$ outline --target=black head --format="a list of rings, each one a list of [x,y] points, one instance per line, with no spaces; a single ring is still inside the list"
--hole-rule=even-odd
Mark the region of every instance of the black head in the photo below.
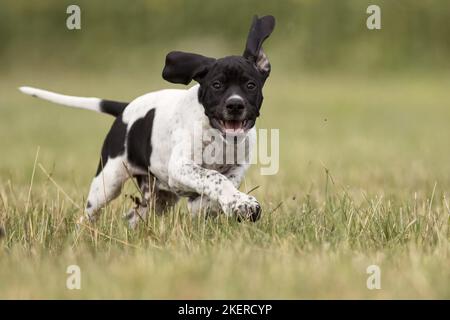
[[[208,117],[211,125],[225,134],[239,134],[244,133],[254,126],[257,117],[263,101],[262,89],[266,80],[270,73],[271,67],[267,57],[262,50],[262,43],[273,31],[275,24],[274,16],[265,16],[261,18],[255,16],[247,40],[245,50],[242,56],[228,56],[220,59],[216,59],[196,54],[175,51],[168,54],[163,72],[163,78],[169,82],[187,84],[194,80],[200,84],[199,93],[199,100],[205,109],[205,113]]]

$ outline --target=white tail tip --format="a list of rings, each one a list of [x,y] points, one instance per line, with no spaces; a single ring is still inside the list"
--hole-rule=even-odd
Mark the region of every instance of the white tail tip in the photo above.
[[[22,93],[46,100],[55,103],[77,108],[85,109],[94,111],[101,112],[100,107],[101,99],[92,97],[79,97],[66,95],[53,92],[41,89],[26,86],[22,86],[18,88]]]
[[[29,95],[34,95],[36,91],[36,89],[31,87],[26,86],[22,86],[18,88],[22,93]]]

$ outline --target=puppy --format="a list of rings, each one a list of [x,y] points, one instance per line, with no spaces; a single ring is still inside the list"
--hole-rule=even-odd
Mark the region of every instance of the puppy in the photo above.
[[[139,97],[129,103],[117,102],[103,99],[68,96],[30,87],[20,87],[23,93],[64,105],[110,114],[116,118],[104,142],[96,175],[91,184],[84,215],[80,220],[88,219],[91,223],[97,218],[101,208],[120,194],[123,184],[130,178],[136,178],[143,200],[136,200],[136,206],[126,216],[133,228],[139,220],[145,219],[150,203],[158,213],[172,207],[181,196],[189,197],[188,207],[193,216],[204,210],[210,212],[222,212],[228,216],[255,221],[261,216],[261,206],[255,198],[238,190],[240,184],[249,165],[248,161],[223,161],[224,156],[244,145],[244,158],[248,160],[256,137],[255,122],[259,115],[263,99],[262,89],[271,69],[269,61],[262,49],[263,42],[273,31],[275,24],[274,16],[255,17],[249,32],[243,56],[232,56],[216,59],[192,53],[172,51],[167,55],[162,75],[166,81],[187,85],[193,80],[199,83],[188,89],[171,89],[152,92]],[[200,143],[195,143],[195,133],[193,128],[198,128],[203,132]],[[227,151],[205,154],[206,150],[221,150],[225,144]]]

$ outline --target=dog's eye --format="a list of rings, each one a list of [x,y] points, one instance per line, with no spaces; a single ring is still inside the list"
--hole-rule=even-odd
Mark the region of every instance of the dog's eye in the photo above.
[[[256,88],[256,84],[254,82],[250,81],[247,83],[247,89],[252,90]]]
[[[212,83],[212,87],[217,90],[220,90],[222,87],[222,83],[219,81],[215,81]]]

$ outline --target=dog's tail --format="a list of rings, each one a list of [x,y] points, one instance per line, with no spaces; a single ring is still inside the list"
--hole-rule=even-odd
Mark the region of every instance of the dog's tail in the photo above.
[[[92,97],[84,97],[70,96],[56,93],[36,88],[23,86],[19,88],[20,91],[28,95],[39,98],[56,103],[72,107],[90,110],[108,114],[116,117],[120,115],[129,103],[124,102],[120,102],[108,100]]]

